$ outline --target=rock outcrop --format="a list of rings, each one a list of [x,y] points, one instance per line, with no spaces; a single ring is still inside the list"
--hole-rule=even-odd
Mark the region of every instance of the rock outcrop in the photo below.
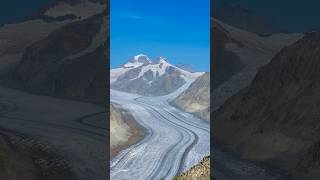
[[[254,33],[242,29],[236,28],[216,19],[212,18],[212,30],[214,34],[211,39],[211,52],[214,61],[213,76],[213,82],[211,96],[213,99],[213,109],[215,110],[236,93],[250,84],[259,69],[270,61],[274,55],[278,53],[280,49],[295,42],[303,36],[300,34],[275,34],[266,37],[262,37]]]
[[[136,123],[132,115],[127,111],[123,109],[118,105],[114,104],[110,104],[110,158],[112,158],[119,152],[130,145],[137,143],[144,135],[144,131],[140,125]]]
[[[191,84],[189,88],[177,97],[172,103],[175,106],[187,112],[192,113],[196,115],[205,120],[210,121],[210,73],[205,73],[205,74],[201,76]]]
[[[189,170],[174,178],[174,180],[210,180],[210,157],[208,157],[210,156],[206,157],[198,164],[194,166]]]

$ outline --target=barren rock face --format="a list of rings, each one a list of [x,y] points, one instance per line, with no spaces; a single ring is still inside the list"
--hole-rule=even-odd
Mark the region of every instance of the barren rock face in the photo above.
[[[108,46],[107,39],[104,35],[107,30],[103,26],[102,22],[107,20],[104,15],[100,13],[84,20],[68,24],[52,32],[48,37],[33,44],[26,49],[20,63],[18,64],[13,73],[13,82],[19,84],[19,88],[38,93],[43,94],[81,100],[92,102],[100,104],[105,104],[106,100],[106,66],[107,62],[106,55]]]
[[[111,105],[110,106],[110,148],[112,149],[119,145],[124,143],[128,141],[130,136],[132,135],[128,126],[123,120],[120,111],[119,113],[119,109],[113,107],[115,106]]]
[[[206,73],[200,77],[194,82],[192,83],[188,89],[176,98],[173,102],[174,105],[182,109],[187,112],[193,113],[204,119],[208,121],[210,120],[210,73]]]
[[[217,111],[213,130],[215,141],[229,151],[235,152],[239,154],[244,158],[268,164],[283,170],[296,179],[316,179],[320,177],[316,172],[320,170],[318,154],[319,132],[320,87],[319,83],[320,71],[320,33],[313,32],[305,35],[304,38],[290,46],[282,49],[272,60],[269,64],[260,69],[250,86],[246,88],[229,100]]]
[[[239,56],[236,53],[229,49],[227,49],[227,44],[236,44],[241,47],[241,42],[239,42],[231,36],[229,32],[224,28],[216,22],[212,21],[213,27],[211,27],[211,53],[213,57],[214,68],[213,71],[214,79],[213,88],[215,89],[221,84],[230,79],[233,75],[237,73],[242,69],[243,69],[245,65],[241,60]]]
[[[212,18],[212,25],[211,30],[213,34],[211,41],[211,52],[214,59],[215,67],[213,70],[213,86],[211,94],[211,98],[213,99],[213,110],[215,110],[221,106],[224,102],[242,89],[248,86],[251,82],[260,68],[270,62],[273,56],[279,52],[281,48],[292,44],[303,36],[300,34],[273,34],[270,36],[265,36],[263,37],[245,30],[236,28],[216,19]]]
[[[111,104],[110,107],[110,155],[112,159],[118,152],[119,152],[129,146],[136,143],[144,136],[144,132],[140,126],[136,123],[133,117],[129,112],[125,110],[120,106],[115,104]]]
[[[174,178],[174,180],[210,180],[210,157],[205,157],[200,163],[196,165],[186,172],[182,174],[181,175]]]

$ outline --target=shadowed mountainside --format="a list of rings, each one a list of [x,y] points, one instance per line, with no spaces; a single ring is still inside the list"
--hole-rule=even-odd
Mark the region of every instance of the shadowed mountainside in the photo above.
[[[108,55],[106,50],[108,46],[106,35],[108,22],[103,22],[108,20],[105,15],[106,11],[104,13],[95,15],[84,20],[68,24],[50,33],[48,37],[44,39],[34,43],[25,50],[22,59],[13,72],[10,80],[9,85],[32,92],[48,95],[88,101],[105,105],[106,99],[100,97],[105,97],[105,92],[107,60]]]
[[[320,32],[313,32],[305,35],[304,38],[290,46],[283,48],[272,60],[269,64],[260,69],[253,81],[252,84],[230,99],[216,112],[216,118],[213,125],[214,141],[226,150],[240,155],[242,158],[264,164],[281,170],[287,173],[291,179],[319,179],[320,160],[319,155],[319,132],[320,87],[320,48]]]
[[[211,41],[212,45],[211,51],[213,54],[214,61],[213,78],[213,86],[211,96],[214,99],[213,104],[213,110],[215,110],[226,101],[226,100],[239,91],[249,85],[259,69],[270,61],[274,55],[278,53],[280,49],[295,42],[303,36],[300,34],[275,34],[266,37],[262,37],[258,35],[229,25],[216,19],[212,18],[212,31],[218,35],[213,35]],[[217,42],[214,39],[216,36]]]
[[[107,144],[107,114],[105,113],[107,104],[106,73],[109,49],[108,42],[109,26],[108,7],[95,3],[91,0],[71,1],[67,0],[68,4],[61,1],[46,8],[36,17],[14,24],[6,24],[0,27],[0,78],[1,82],[0,91],[0,133],[6,135],[6,142],[10,147],[6,149],[6,144],[0,143],[1,148],[4,158],[0,157],[0,176],[7,180],[16,178],[21,179],[43,179],[52,180],[59,179],[63,180],[82,179],[106,179],[108,172],[106,166],[108,165],[107,156],[108,151]],[[68,2],[77,2],[73,4]],[[90,103],[79,102],[85,101]]]
[[[213,89],[214,89],[224,82],[231,78],[231,76],[239,72],[244,66],[244,65],[241,61],[239,56],[234,52],[229,49],[226,48],[227,44],[233,43],[239,45],[237,46],[241,46],[241,43],[230,36],[229,32],[220,25],[219,24],[212,21],[213,26],[211,28],[211,32],[213,35],[211,39],[211,53],[213,57],[213,61],[214,65],[213,74],[214,78],[213,79]]]

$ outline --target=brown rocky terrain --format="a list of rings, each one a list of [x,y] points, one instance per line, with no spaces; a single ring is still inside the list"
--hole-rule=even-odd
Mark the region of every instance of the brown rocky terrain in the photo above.
[[[290,179],[307,179],[314,180],[320,178],[319,138],[320,116],[319,112],[320,106],[320,78],[320,32],[312,32],[306,34],[302,39],[292,45],[284,48],[273,58],[269,64],[261,68],[250,85],[235,95],[216,111],[216,117],[213,123],[214,142],[220,147],[227,151],[238,155],[243,159],[252,161],[282,171]]]
[[[177,97],[171,104],[178,107],[187,112],[192,113],[196,115],[205,120],[210,121],[210,73],[206,73],[200,77],[192,83],[188,89]]]
[[[113,158],[118,153],[122,150],[131,145],[136,143],[143,138],[144,134],[144,131],[142,127],[136,122],[135,121],[132,115],[127,111],[123,109],[118,105],[114,104],[111,104],[110,107],[110,158]]]
[[[20,134],[13,134],[12,131],[1,129],[2,133],[0,136],[0,180],[19,180],[23,179],[28,180],[39,180],[43,179],[52,180],[56,179],[67,180],[71,180],[76,179],[67,161],[63,160],[60,156],[53,152],[50,146],[42,143],[24,135]]]
[[[20,157],[19,156],[9,145],[1,135],[0,140],[0,179],[3,180],[18,180],[23,178],[27,180],[31,180],[35,179],[35,168],[32,163],[31,159],[27,160]]]
[[[210,157],[208,156],[209,157],[205,157],[201,162],[194,166],[189,170],[174,178],[174,180],[210,180]]]

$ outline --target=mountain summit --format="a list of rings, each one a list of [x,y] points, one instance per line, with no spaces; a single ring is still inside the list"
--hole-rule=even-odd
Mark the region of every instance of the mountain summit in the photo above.
[[[133,93],[149,96],[153,96],[162,95],[168,94],[176,90],[186,83],[199,77],[203,73],[192,73],[181,69],[169,63],[166,58],[162,57],[157,58],[155,61],[151,61],[146,55],[140,54],[135,56],[120,68],[114,69],[111,70],[110,80],[112,89]]]
[[[148,64],[152,63],[152,62],[149,58],[149,57],[143,54],[138,54],[140,55],[137,55],[130,59],[129,62],[128,62],[122,66],[125,68],[132,68],[137,67]]]

